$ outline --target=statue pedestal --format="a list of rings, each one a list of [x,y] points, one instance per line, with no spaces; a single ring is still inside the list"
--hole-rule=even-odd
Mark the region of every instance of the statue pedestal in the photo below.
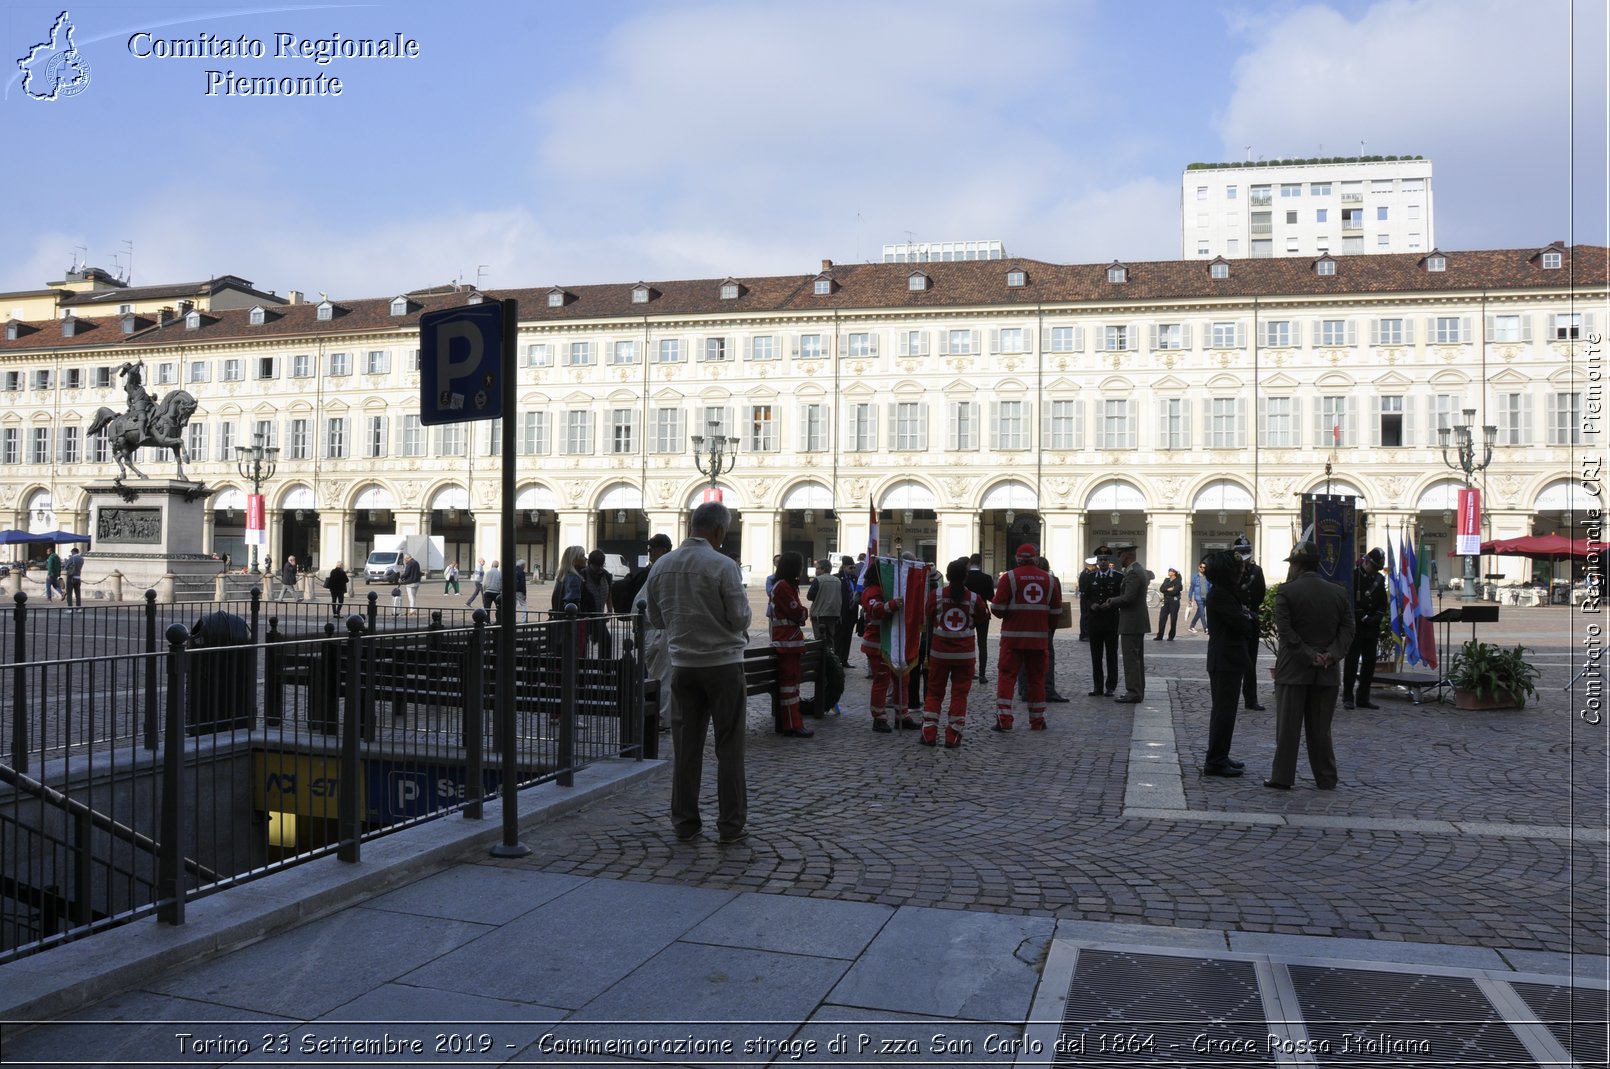
[[[225,566],[202,552],[205,500],[213,492],[202,484],[178,480],[150,480],[88,484],[85,488],[90,497],[92,548],[86,555],[85,578],[88,584],[115,571],[122,574],[123,596],[130,600],[143,599],[146,589],[157,589],[159,602],[213,601],[216,577]]]

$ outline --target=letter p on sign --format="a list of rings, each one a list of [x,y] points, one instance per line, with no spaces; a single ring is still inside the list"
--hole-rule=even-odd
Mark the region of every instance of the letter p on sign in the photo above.
[[[501,412],[503,332],[514,325],[504,323],[503,305],[492,300],[481,304],[430,312],[420,317],[421,424],[430,425],[499,418]]]

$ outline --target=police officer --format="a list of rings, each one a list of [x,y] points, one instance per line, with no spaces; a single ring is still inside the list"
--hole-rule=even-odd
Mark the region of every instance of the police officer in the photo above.
[[[1060,594],[1050,574],[1036,563],[1038,548],[1030,543],[1018,547],[1015,568],[1000,577],[990,608],[991,613],[1002,620],[996,692],[997,702],[997,721],[992,730],[1011,731],[1013,724],[1012,704],[1019,670],[1028,673],[1027,700],[1031,730],[1046,730],[1046,697],[1045,682],[1046,657],[1050,631],[1050,618],[1060,610]]]
[[[1390,606],[1384,578],[1381,573],[1386,558],[1381,548],[1372,548],[1355,569],[1353,584],[1353,610],[1355,629],[1344,666],[1342,693],[1344,708],[1377,709],[1377,705],[1369,700],[1375,667],[1380,621]]]
[[[1111,549],[1104,545],[1098,547],[1096,553],[1097,566],[1095,570],[1082,573],[1080,578],[1081,600],[1088,608],[1088,619],[1086,625],[1092,665],[1092,686],[1088,696],[1114,696],[1118,682],[1118,607],[1100,607],[1118,598],[1122,589],[1122,575],[1113,568]]]
[[[1255,625],[1259,622],[1262,604],[1267,591],[1265,576],[1261,566],[1252,560],[1253,551],[1249,539],[1243,534],[1238,535],[1232,548],[1242,565],[1237,592],[1242,605],[1252,616]],[[1263,712],[1265,707],[1259,703],[1257,692],[1257,661],[1261,642],[1260,629],[1255,627],[1251,638],[1247,640],[1248,665],[1243,680],[1243,694],[1245,709]]]

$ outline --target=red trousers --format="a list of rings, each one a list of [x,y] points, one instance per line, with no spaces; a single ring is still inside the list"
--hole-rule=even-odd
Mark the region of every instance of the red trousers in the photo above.
[[[1000,652],[996,690],[998,719],[1003,726],[1009,727],[1012,722],[1013,699],[1020,670],[1027,673],[1026,684],[1030,721],[1044,721],[1046,712],[1046,699],[1045,682],[1047,651],[1043,649],[1027,649],[1003,648]]]
[[[875,720],[883,720],[889,714],[892,698],[893,714],[897,720],[904,716],[906,711],[904,678],[897,681],[880,651],[865,649],[873,675],[870,700],[871,714]]]
[[[948,711],[948,727],[959,735],[965,722],[966,704],[976,672],[976,662],[970,653],[965,660],[938,659],[931,656],[928,664],[927,687],[923,708],[923,725],[937,725],[948,681],[950,685],[950,697]]]
[[[780,721],[779,726],[785,730],[795,730],[804,726],[800,709],[801,651],[777,649],[777,655]]]

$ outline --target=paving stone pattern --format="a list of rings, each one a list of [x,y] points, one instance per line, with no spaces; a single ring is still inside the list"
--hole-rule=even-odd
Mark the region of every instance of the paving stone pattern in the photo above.
[[[814,722],[814,740],[775,736],[764,698],[750,705],[747,767],[750,792],[750,839],[739,846],[676,842],[668,824],[668,778],[655,779],[531,833],[531,857],[484,863],[552,872],[840,900],[1098,921],[1601,954],[1606,941],[1604,843],[1496,835],[1329,828],[1124,816],[1123,803],[1134,708],[1088,697],[1087,648],[1070,637],[1059,640],[1060,688],[1074,701],[1050,708],[1051,731],[991,733],[994,679],[971,694],[966,742],[956,751],[920,747],[915,732],[876,734],[870,730],[861,658],[854,656],[841,715]],[[1171,702],[1188,808],[1265,814],[1328,813],[1360,818],[1429,818],[1604,827],[1604,736],[1575,731],[1563,691],[1565,644],[1544,649],[1543,699],[1522,714],[1470,714],[1403,704],[1338,719],[1342,790],[1317,793],[1300,771],[1298,790],[1277,793],[1260,787],[1273,746],[1272,711],[1242,717],[1235,750],[1249,767],[1241,780],[1202,782],[1195,777],[1207,726],[1200,638],[1152,648],[1152,699]],[[714,827],[714,762],[706,755],[705,826]]]

